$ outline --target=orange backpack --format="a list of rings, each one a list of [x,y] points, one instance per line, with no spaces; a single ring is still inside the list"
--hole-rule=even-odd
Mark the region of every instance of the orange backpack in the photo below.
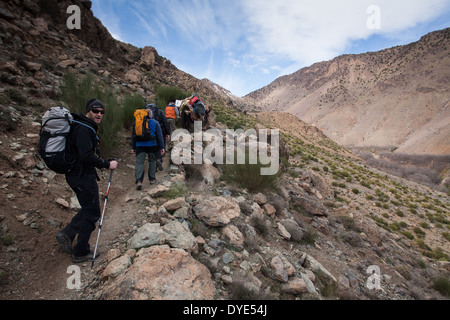
[[[149,119],[150,119],[148,110],[144,109],[139,109],[134,112],[135,123],[134,124],[134,132],[136,137],[136,141],[151,141],[156,139],[154,135],[152,135],[149,129]]]

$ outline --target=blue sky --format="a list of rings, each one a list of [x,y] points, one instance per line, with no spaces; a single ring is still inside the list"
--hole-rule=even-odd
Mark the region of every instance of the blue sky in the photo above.
[[[360,53],[379,50],[416,41],[429,32],[450,27],[450,0],[169,0],[93,0],[93,13],[116,39],[141,48],[147,46],[155,47],[159,54],[168,59],[178,68],[200,79],[206,78],[229,90],[236,96],[243,96],[268,84],[277,78],[324,60],[330,60],[342,54]]]

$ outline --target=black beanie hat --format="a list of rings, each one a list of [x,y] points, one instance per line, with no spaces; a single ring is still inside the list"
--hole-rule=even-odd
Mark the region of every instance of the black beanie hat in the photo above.
[[[86,107],[86,113],[87,113],[93,109],[96,108],[103,108],[101,109],[105,110],[105,106],[104,105],[100,100],[96,99],[91,99],[87,102]]]

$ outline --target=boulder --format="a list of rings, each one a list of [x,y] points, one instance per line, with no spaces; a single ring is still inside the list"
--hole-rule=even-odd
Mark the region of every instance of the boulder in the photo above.
[[[224,226],[230,223],[232,219],[238,217],[240,214],[240,208],[238,202],[232,198],[226,198],[218,196],[205,199],[192,208],[196,216],[205,223],[210,226],[216,227],[219,226]]]
[[[334,192],[333,190],[321,175],[311,170],[306,171],[308,172],[303,173],[301,180],[306,181],[310,186],[318,191],[320,195],[324,197],[325,199],[332,200],[334,197]],[[314,191],[312,190],[308,190],[312,193],[317,195],[318,194]]]
[[[133,249],[138,249],[144,247],[152,246],[153,245],[164,244],[166,237],[164,232],[161,227],[159,223],[147,223],[138,229],[136,233],[133,237],[128,240],[128,246]]]
[[[295,278],[291,280],[290,280],[286,283],[281,284],[281,291],[289,294],[293,294],[295,295],[307,292],[307,288],[306,284],[304,280],[299,278]]]
[[[190,231],[188,226],[186,222],[181,223],[178,221],[173,221],[161,227],[165,234],[165,240],[167,244],[174,248],[180,248],[189,251],[193,250],[197,247],[197,243],[196,239]]]
[[[106,280],[110,278],[110,277],[114,278],[118,276],[124,272],[131,264],[131,258],[127,255],[125,255],[111,261],[107,266],[100,276],[100,280]]]
[[[228,239],[231,244],[236,245],[243,245],[244,243],[244,236],[241,232],[236,226],[232,225],[226,225],[222,230],[222,234]]]
[[[179,209],[183,207],[187,207],[188,205],[188,203],[186,202],[184,197],[178,197],[180,198],[173,199],[166,202],[162,205],[166,208],[166,210],[171,212]]]
[[[279,222],[284,226],[287,231],[291,235],[291,239],[294,241],[301,241],[303,237],[304,234],[303,231],[296,221],[292,219],[285,219]]]
[[[102,299],[111,300],[209,300],[213,299],[215,290],[214,284],[211,279],[211,275],[209,271],[205,266],[194,259],[185,250],[171,248],[166,245],[143,248],[138,252],[133,264],[128,270],[120,275],[113,281],[105,287],[102,293]]]
[[[126,79],[124,80],[133,84],[138,84],[140,83],[142,79],[142,75],[140,71],[135,69],[131,69],[126,73],[124,77]]]

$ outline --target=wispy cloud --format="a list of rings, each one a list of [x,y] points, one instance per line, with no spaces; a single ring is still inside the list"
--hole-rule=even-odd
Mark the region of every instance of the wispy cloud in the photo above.
[[[441,14],[444,9],[449,8],[450,4],[449,0],[432,0],[428,1],[414,0],[344,0],[336,1],[314,0],[246,0],[244,6],[251,26],[252,36],[248,38],[252,43],[255,52],[284,56],[298,63],[309,64],[318,61],[332,58],[341,53],[355,40],[367,38],[374,34],[381,34],[385,36],[394,36],[397,32],[427,21]],[[368,21],[373,15],[379,13],[380,28],[368,28]],[[367,10],[372,6],[379,8],[378,12]]]
[[[121,25],[122,18],[120,14],[116,12],[116,7],[114,6],[119,4],[124,1],[119,0],[113,5],[111,1],[105,0],[97,0],[94,4],[96,10],[95,10],[94,14],[103,24],[114,38],[122,42],[126,33],[122,30]]]
[[[167,57],[179,68],[197,77],[206,77],[240,96],[265,85],[277,77],[294,71],[319,61],[328,60],[345,53],[352,53],[356,48],[362,52],[368,47],[367,40],[377,40],[377,46],[371,43],[370,50],[381,50],[385,44],[389,46],[408,43],[416,40],[430,30],[429,22],[438,17],[442,27],[450,26],[450,0],[243,0],[229,0],[225,1],[209,0],[95,0],[93,4],[93,10],[114,37],[141,47],[154,46],[162,56]],[[374,18],[380,25],[376,28],[368,28],[368,20]],[[370,11],[371,6],[380,10]]]

